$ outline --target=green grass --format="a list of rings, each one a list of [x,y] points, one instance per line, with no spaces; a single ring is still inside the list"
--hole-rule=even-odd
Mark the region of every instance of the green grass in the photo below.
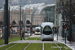
[[[14,38],[9,38],[9,42],[11,42],[15,41],[20,40],[20,37],[12,37]]]
[[[39,38],[38,36],[37,40],[41,40],[40,36]]]
[[[60,43],[56,44],[61,47],[62,50],[72,50],[72,49],[65,45]]]
[[[0,39],[0,45],[4,44],[4,39]]]
[[[33,43],[25,50],[42,50],[42,43]]]
[[[11,42],[15,41],[20,40],[20,37],[12,37],[14,38],[9,38],[9,42]],[[0,45],[4,44],[4,39],[0,39]]]
[[[0,50],[4,50],[9,47],[17,43],[12,43],[10,44],[9,44],[3,47],[0,47]]]
[[[29,44],[27,43],[20,43],[8,49],[9,50],[22,50]]]
[[[31,40],[36,40],[37,37],[33,37],[35,38],[31,38]]]
[[[32,38],[28,38],[25,40],[30,40]]]
[[[39,37],[34,37],[32,38],[32,37],[25,40],[37,40],[35,39],[40,40],[42,39]]]
[[[35,37],[31,38],[33,37],[26,39],[27,40],[36,40],[37,37]]]
[[[61,50],[53,43],[45,43],[44,46],[44,50]],[[65,45],[61,43],[57,43],[58,46],[63,50],[73,50],[71,49]]]
[[[26,50],[42,50],[42,43],[31,43]],[[44,43],[44,50],[61,50],[54,44],[56,43]],[[27,43],[18,43],[18,44],[8,49],[9,50],[22,50],[29,44]],[[62,50],[73,50],[71,49],[65,45],[60,43],[57,43],[57,45],[61,47]],[[9,44],[3,47],[0,47],[0,50],[4,50],[9,47],[17,43],[12,43],[10,44]]]
[[[44,46],[44,50],[61,50],[53,43],[45,43]]]

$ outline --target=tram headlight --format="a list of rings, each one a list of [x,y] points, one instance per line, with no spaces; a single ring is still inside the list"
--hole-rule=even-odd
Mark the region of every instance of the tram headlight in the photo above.
[[[36,31],[35,33],[37,33]]]

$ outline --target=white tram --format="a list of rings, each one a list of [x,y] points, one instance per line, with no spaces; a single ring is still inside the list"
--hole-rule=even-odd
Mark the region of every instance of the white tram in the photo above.
[[[40,35],[41,33],[41,27],[35,27],[35,33],[36,35]]]
[[[44,40],[52,40],[53,42],[54,38],[53,30],[54,24],[51,22],[43,22],[41,25],[41,38],[42,42]]]

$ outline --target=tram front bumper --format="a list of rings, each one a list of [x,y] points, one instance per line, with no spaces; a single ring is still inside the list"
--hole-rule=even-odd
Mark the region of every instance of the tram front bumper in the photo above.
[[[54,36],[52,35],[41,35],[41,40],[54,40]]]

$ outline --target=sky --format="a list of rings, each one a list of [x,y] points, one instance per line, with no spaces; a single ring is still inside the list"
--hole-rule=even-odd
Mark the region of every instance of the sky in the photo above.
[[[22,6],[28,4],[40,3],[53,4],[55,3],[55,0],[8,0],[10,5],[21,5]],[[5,2],[5,0],[0,0],[0,7],[3,7]]]

